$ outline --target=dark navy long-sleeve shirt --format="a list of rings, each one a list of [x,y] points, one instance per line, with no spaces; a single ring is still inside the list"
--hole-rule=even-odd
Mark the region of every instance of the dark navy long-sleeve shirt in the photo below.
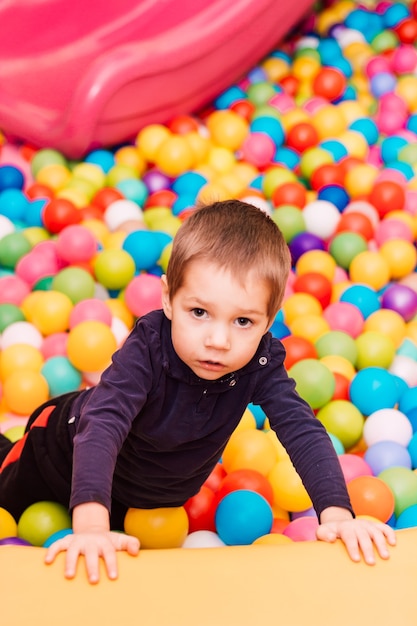
[[[270,425],[287,451],[309,494],[318,515],[328,506],[351,507],[339,461],[327,433],[310,408],[295,391],[295,383],[287,374],[283,364],[285,352],[281,342],[267,333],[262,339],[255,355],[244,368],[214,382],[201,379],[176,355],[171,340],[171,324],[162,311],[154,311],[139,320],[96,387],[82,392],[73,403],[69,422],[74,444],[71,507],[90,501],[98,502],[110,509],[112,497],[128,507],[146,508],[180,506],[197,492],[214,467],[249,403],[259,404],[267,415]]]

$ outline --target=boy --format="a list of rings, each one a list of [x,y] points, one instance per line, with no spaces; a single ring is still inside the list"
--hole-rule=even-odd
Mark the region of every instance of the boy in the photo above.
[[[51,400],[30,418],[25,439],[13,446],[3,462],[0,475],[0,504],[17,518],[35,500],[56,500],[72,509],[73,533],[55,542],[47,551],[46,562],[51,563],[60,551],[66,551],[66,577],[74,577],[79,554],[84,554],[89,581],[98,582],[99,558],[103,558],[109,578],[117,578],[116,550],[124,550],[133,555],[139,553],[138,539],[110,529],[123,530],[124,515],[129,507],[142,508],[180,506],[198,491],[221,456],[224,448],[249,402],[261,405],[298,471],[311,498],[320,521],[317,537],[329,542],[342,538],[352,559],[374,563],[373,543],[382,558],[388,558],[387,542],[394,546],[395,532],[386,525],[354,519],[343,476],[332,443],[308,405],[296,394],[294,381],[287,376],[283,364],[285,353],[281,343],[267,332],[281,305],[290,268],[289,250],[276,224],[263,211],[234,199],[198,209],[184,222],[175,238],[167,273],[161,280],[163,311],[155,311],[140,319],[96,387]]]

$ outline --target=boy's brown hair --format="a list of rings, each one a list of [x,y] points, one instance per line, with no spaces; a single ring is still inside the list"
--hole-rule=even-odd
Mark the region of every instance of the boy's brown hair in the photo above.
[[[186,269],[191,262],[197,260],[205,260],[229,271],[243,282],[247,273],[254,270],[260,280],[266,281],[270,288],[270,296],[267,314],[271,324],[282,303],[286,284],[291,267],[291,259],[289,250],[281,231],[269,216],[259,208],[235,199],[217,202],[197,208],[184,222],[175,236],[166,273],[170,300],[182,285]]]

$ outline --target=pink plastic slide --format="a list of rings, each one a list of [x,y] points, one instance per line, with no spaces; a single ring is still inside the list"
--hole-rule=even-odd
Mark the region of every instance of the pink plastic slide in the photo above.
[[[93,148],[112,145],[129,140],[145,125],[156,122],[164,123],[176,115],[198,110],[238,79],[272,49],[312,5],[312,0],[119,0],[6,0],[0,4],[0,128],[11,138],[17,138],[41,147],[54,147],[70,157],[80,157]]]

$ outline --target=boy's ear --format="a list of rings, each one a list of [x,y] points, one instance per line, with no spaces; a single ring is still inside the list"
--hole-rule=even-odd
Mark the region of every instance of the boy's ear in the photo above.
[[[162,307],[165,314],[168,319],[172,319],[172,311],[171,302],[169,297],[169,293],[167,280],[166,275],[162,275],[161,278],[162,301]]]

